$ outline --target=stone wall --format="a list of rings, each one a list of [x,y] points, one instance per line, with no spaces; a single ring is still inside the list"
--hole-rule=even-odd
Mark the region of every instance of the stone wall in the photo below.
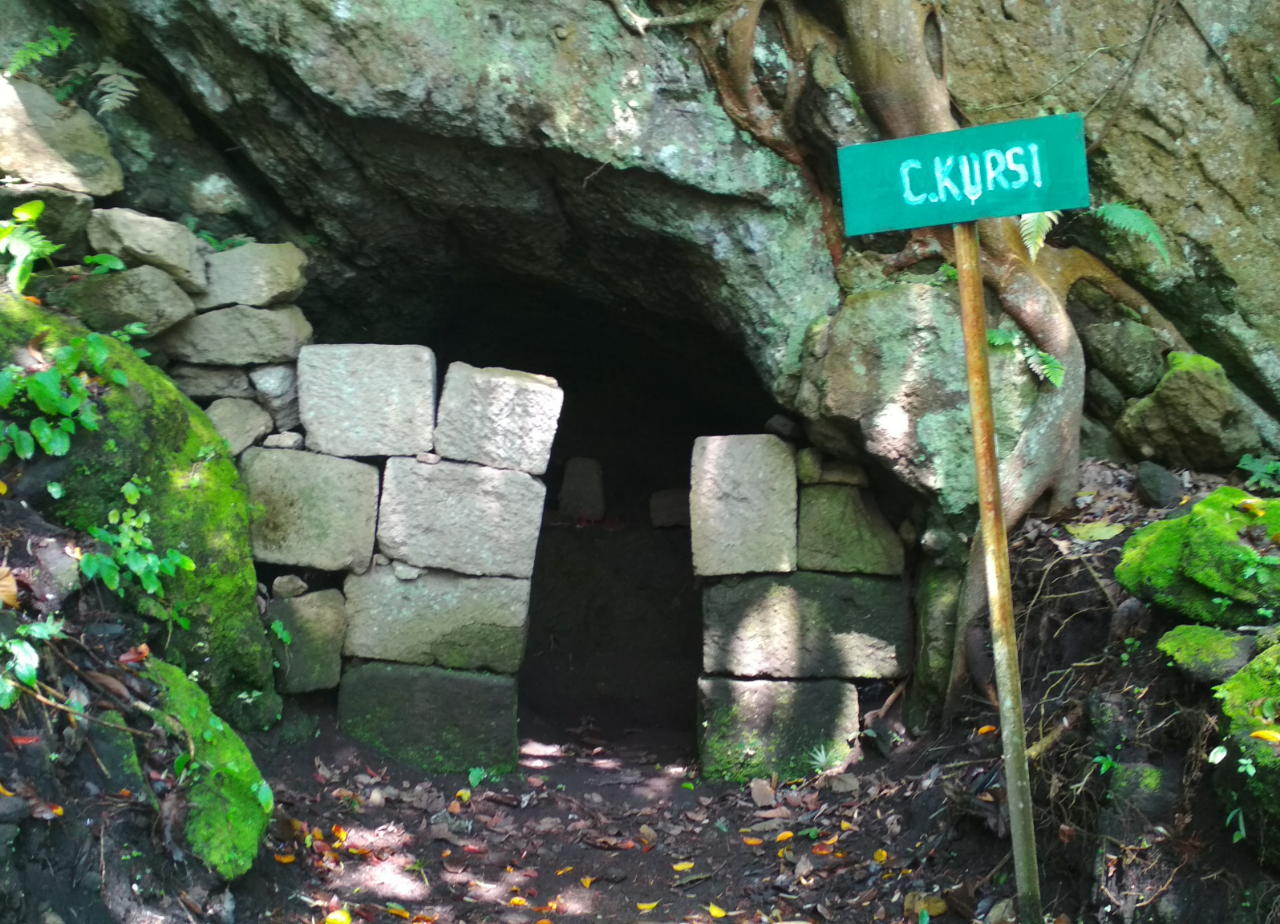
[[[705,774],[741,780],[775,773],[785,777],[809,774],[816,749],[831,763],[844,759],[860,730],[856,680],[903,678],[909,671],[912,654],[911,624],[904,573],[904,543],[874,503],[863,469],[810,448],[797,450],[776,435],[701,437],[693,452],[690,504],[694,563],[697,573],[710,579],[703,588],[703,675],[699,682],[700,750]]]

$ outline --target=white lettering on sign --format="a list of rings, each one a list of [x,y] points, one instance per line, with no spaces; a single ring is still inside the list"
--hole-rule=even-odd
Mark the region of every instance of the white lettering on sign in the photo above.
[[[904,201],[913,206],[925,203],[946,203],[949,195],[957,201],[966,198],[975,205],[984,191],[1017,190],[1030,183],[1037,188],[1044,186],[1037,144],[1028,144],[1025,149],[1021,146],[1014,146],[1004,150],[990,149],[983,152],[934,158],[933,168],[936,190],[927,193],[914,190],[912,186],[912,171],[924,171],[924,166],[919,159],[907,159],[899,167]],[[958,166],[960,185],[952,177]],[[1029,153],[1030,159],[1029,167],[1023,160]]]

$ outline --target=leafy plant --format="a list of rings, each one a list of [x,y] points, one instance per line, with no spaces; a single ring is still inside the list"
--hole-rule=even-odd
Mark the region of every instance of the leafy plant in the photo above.
[[[142,79],[142,75],[121,65],[113,59],[107,58],[89,76],[100,78],[91,94],[91,99],[96,101],[98,114],[103,114],[121,109],[137,95],[139,88],[133,81]]]
[[[122,259],[112,254],[97,254],[86,256],[82,262],[87,265],[95,267],[90,271],[89,275],[99,275],[106,274],[112,271],[123,271],[126,267]]]
[[[108,552],[92,552],[83,554],[80,560],[80,571],[88,579],[100,578],[105,586],[122,597],[135,578],[147,595],[164,596],[160,576],[175,576],[178,570],[193,571],[196,565],[188,556],[171,547],[163,556],[155,554],[153,542],[146,533],[151,521],[149,512],[134,509],[143,495],[151,493],[150,488],[135,475],[121,487],[120,491],[128,505],[123,512],[113,508],[108,514],[108,526],[116,529],[92,527],[89,534],[107,548]]]
[[[273,633],[284,645],[289,646],[292,642],[292,635],[284,626],[283,622],[278,619],[270,623],[270,628]]]
[[[1230,827],[1234,819],[1237,824],[1237,829],[1232,836],[1232,842],[1237,843],[1246,837],[1245,825],[1241,808],[1237,806],[1228,815],[1226,821],[1226,826]]]
[[[1061,211],[1049,211],[1025,214],[1021,216],[1020,221],[1021,237],[1028,251],[1031,261],[1034,262],[1038,253],[1042,249],[1048,233],[1061,217]]]
[[[1016,332],[1002,329],[990,329],[987,333],[987,344],[992,347],[1012,346],[1018,341],[1019,336]]]
[[[1237,465],[1238,468],[1250,474],[1244,485],[1246,489],[1258,488],[1272,494],[1280,494],[1280,459],[1268,454],[1259,455],[1245,454]]]
[[[44,203],[38,199],[20,205],[12,210],[12,219],[0,220],[0,256],[8,255],[9,261],[6,277],[9,286],[15,294],[21,295],[38,260],[49,257],[63,246],[51,243],[36,227],[36,222],[44,210]]]
[[[829,751],[825,745],[818,745],[808,753],[808,757],[811,769],[816,775],[835,768],[837,762],[835,753]]]
[[[470,787],[473,789],[477,788],[480,784],[490,778],[489,772],[486,768],[478,767],[473,767],[468,772],[468,779]]]
[[[63,637],[63,622],[50,617],[46,621],[27,624],[20,624],[16,627],[14,636],[5,638],[0,644],[0,648],[9,658],[0,671],[0,709],[7,709],[15,702],[22,690],[14,681],[34,688],[40,657],[32,641],[44,641]]]
[[[1154,246],[1166,264],[1171,263],[1165,241],[1155,221],[1144,211],[1134,206],[1121,202],[1113,202],[1090,209],[1086,212],[1119,231],[1144,238]],[[1021,236],[1033,263],[1043,246],[1047,235],[1063,214],[1059,211],[1023,214],[1020,219]]]
[[[1027,342],[1021,332],[1001,329],[988,329],[987,336],[987,343],[992,348],[1022,346],[1023,357],[1031,371],[1041,379],[1047,381],[1055,387],[1060,387],[1064,378],[1065,371],[1060,361],[1050,353],[1046,352]]]
[[[145,324],[141,322],[132,322],[123,328],[110,332],[110,336],[128,345],[136,337],[147,337],[148,331]],[[139,358],[144,359],[152,355],[146,348],[134,346],[133,351]]]
[[[1093,762],[1099,765],[1099,773],[1104,774],[1113,769],[1118,765],[1116,761],[1107,755],[1099,755],[1093,758]]]
[[[256,241],[253,237],[246,235],[237,235],[221,240],[208,231],[200,231],[195,234],[216,252],[222,252]]]
[[[5,70],[5,76],[15,75],[24,69],[46,58],[55,57],[71,45],[76,34],[67,28],[50,25],[46,27],[50,37],[23,44],[12,56]]]

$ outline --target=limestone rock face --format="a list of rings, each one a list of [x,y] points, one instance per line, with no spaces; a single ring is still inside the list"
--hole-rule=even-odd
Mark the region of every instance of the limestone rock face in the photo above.
[[[87,222],[89,241],[94,250],[113,254],[131,265],[149,265],[168,273],[188,293],[200,293],[206,288],[207,280],[204,256],[200,253],[196,236],[183,225],[124,208],[93,210]]]
[[[193,315],[195,310],[190,298],[166,273],[149,265],[123,272],[84,277],[60,290],[57,295],[58,304],[79,317],[92,329],[109,332],[137,322],[145,324],[149,335],[160,334]]]
[[[409,456],[432,450],[435,410],[435,356],[429,348],[416,345],[338,344],[303,346],[298,358],[298,395],[300,419],[307,432],[308,449],[341,456]]]
[[[367,574],[347,576],[344,587],[350,620],[344,651],[349,656],[427,665],[433,663],[449,669],[486,669],[513,675],[519,668],[523,656],[526,616],[529,599],[529,580],[467,576],[431,569],[406,579],[392,566],[375,565]]]
[[[207,256],[208,287],[196,300],[196,308],[202,311],[226,305],[246,305],[263,307],[291,301],[301,293],[306,281],[303,274],[307,258],[299,248],[290,243],[272,244],[249,243]]]
[[[50,92],[37,84],[25,80],[0,77],[0,174],[15,176],[30,183],[64,188],[72,192],[98,197],[111,195],[123,188],[123,176],[119,163],[111,153],[109,139],[101,126],[85,109],[60,105]]]
[[[746,578],[731,578],[703,590],[704,643],[703,670],[708,674],[795,679],[816,678],[872,679],[904,677],[910,665],[912,627],[904,582],[885,578],[840,576],[799,572],[791,575],[763,575]]]
[[[444,461],[431,465],[398,456],[387,461],[378,530],[378,546],[385,555],[418,567],[442,568],[466,574],[527,578],[531,577],[546,487],[534,477],[522,472]]]
[[[270,432],[272,428],[272,417],[255,402],[239,398],[220,398],[212,403],[205,411],[220,436],[227,440],[231,455],[236,456]]]
[[[538,475],[545,473],[563,401],[563,393],[553,378],[500,368],[477,368],[461,362],[450,364],[441,396],[435,441],[438,452],[447,459],[474,462],[497,468],[514,469]]]
[[[1152,394],[1130,405],[1114,428],[1117,436],[1139,456],[1179,467],[1200,470],[1226,470],[1232,468],[1244,453],[1256,451],[1261,447],[1258,432],[1235,396],[1221,366],[1209,358],[1193,354],[1170,353],[1168,370]]]
[[[251,521],[251,536],[254,558],[266,562],[338,571],[351,570],[360,573],[368,568],[373,551],[378,508],[378,470],[372,466],[344,459],[291,450],[250,448],[243,453],[240,465],[251,504],[263,505],[263,514]]]
[[[517,758],[516,703],[516,678],[491,674],[444,670],[436,667],[373,662],[356,666],[344,674],[339,690],[338,717],[344,732],[395,758],[433,772],[464,772],[477,765],[504,773],[514,768]]]
[[[905,556],[902,542],[897,533],[870,499],[857,487],[833,484],[804,486],[800,491],[800,503],[797,562],[800,569],[810,571],[897,575],[903,573]]]
[[[812,773],[809,755],[815,747],[824,747],[831,762],[842,761],[849,751],[847,741],[860,733],[858,695],[854,684],[839,680],[741,680],[706,676],[699,680],[700,757],[703,772],[710,778],[746,782],[754,778],[767,778],[776,771],[781,779],[802,777]]]
[[[204,365],[233,365],[295,361],[302,346],[311,341],[312,329],[300,309],[294,306],[271,309],[260,309],[241,305],[194,316],[155,340],[156,345],[173,358],[189,363]]]
[[[193,398],[253,398],[254,390],[247,375],[241,368],[233,366],[201,366],[182,363],[176,363],[166,369],[166,373],[183,393]]]
[[[690,504],[694,568],[699,575],[714,575],[793,571],[796,566],[796,520],[797,496],[794,451],[787,443],[772,434],[702,437],[695,441],[692,462]]]
[[[276,660],[280,665],[276,673],[277,691],[283,694],[294,694],[337,687],[340,681],[342,648],[347,628],[347,615],[343,595],[337,590],[331,589],[290,597],[279,597],[269,603],[267,617],[269,622],[280,621],[289,638],[289,644],[273,633],[272,642]]]

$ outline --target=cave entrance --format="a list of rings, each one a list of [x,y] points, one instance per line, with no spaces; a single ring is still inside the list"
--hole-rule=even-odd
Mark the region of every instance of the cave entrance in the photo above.
[[[744,356],[710,328],[648,312],[618,310],[545,288],[489,282],[460,288],[421,339],[435,350],[441,375],[456,359],[477,366],[498,366],[556,377],[565,400],[546,475],[547,497],[532,579],[525,654],[518,681],[522,736],[541,739],[585,726],[615,741],[630,731],[660,751],[688,756],[696,747],[696,682],[702,666],[701,589],[693,571],[687,507],[692,446],[697,436],[758,431],[778,408],[761,386]],[[585,516],[560,504],[567,474],[585,458],[598,463],[603,485],[603,510]],[[652,495],[665,490],[683,496],[684,523],[655,527],[650,508]],[[669,511],[658,522],[680,518]]]

